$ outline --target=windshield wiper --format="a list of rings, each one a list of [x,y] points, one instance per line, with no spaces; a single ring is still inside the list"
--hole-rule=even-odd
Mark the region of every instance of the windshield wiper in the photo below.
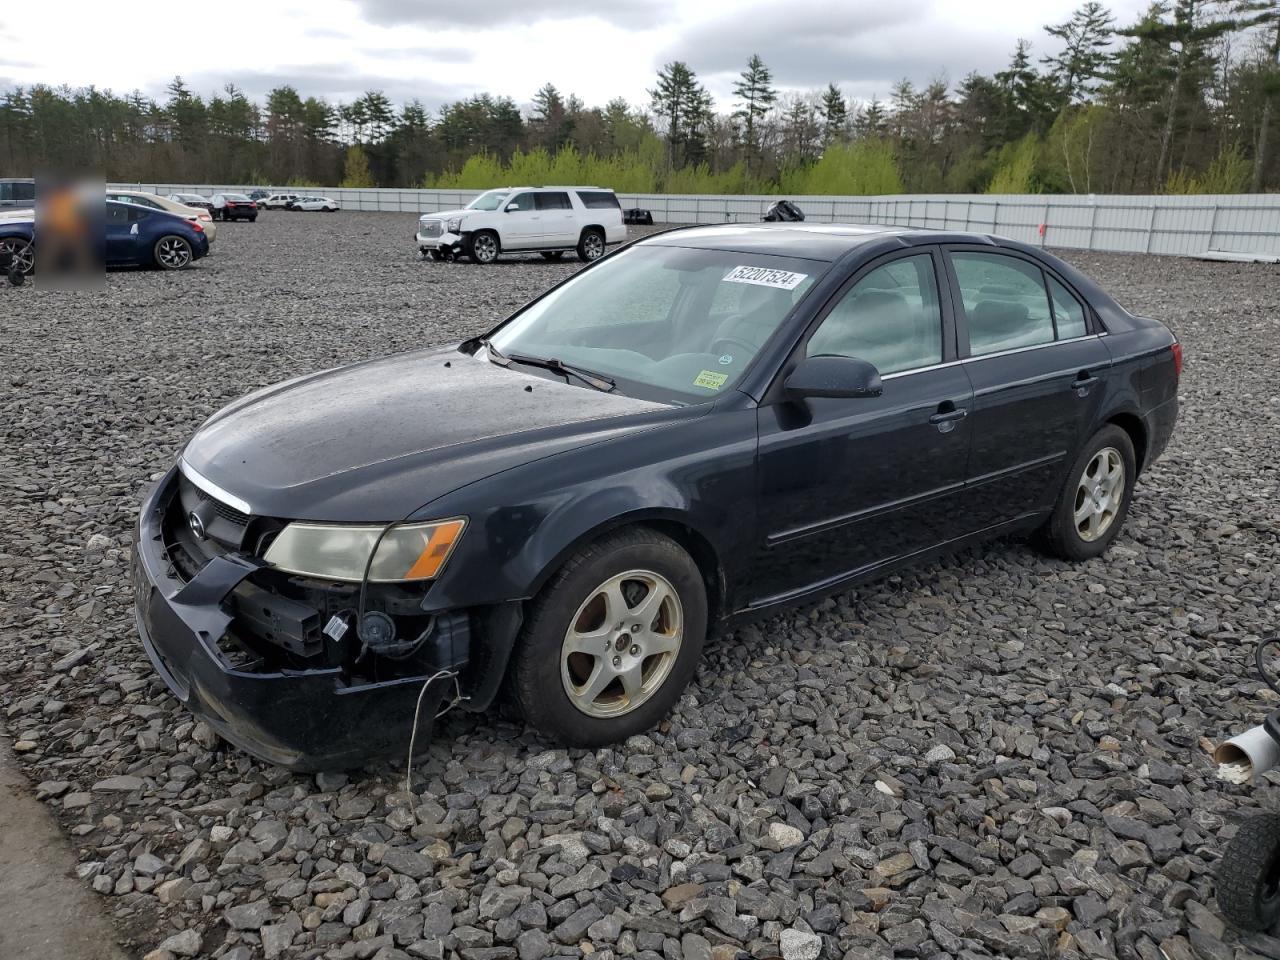
[[[486,338],[480,342],[489,350],[491,361],[505,367],[515,363],[542,368],[566,377],[573,376],[594,388],[603,392],[610,392],[616,388],[616,381],[604,375],[565,363],[557,358],[545,358],[517,353],[503,354]]]

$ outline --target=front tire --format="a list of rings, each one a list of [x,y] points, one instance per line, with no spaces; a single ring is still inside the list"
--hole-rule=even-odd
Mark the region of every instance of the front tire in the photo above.
[[[1217,872],[1216,897],[1223,916],[1233,925],[1247,931],[1267,930],[1280,921],[1280,816],[1272,814],[1253,815],[1244,821],[1224,851]]]
[[[706,635],[708,612],[706,592],[701,573],[689,554],[669,538],[641,527],[609,535],[575,553],[541,590],[533,603],[512,659],[512,686],[515,698],[530,726],[568,746],[595,747],[620,741],[653,727],[670,711],[694,673]]]
[[[597,228],[587,228],[582,233],[577,248],[578,259],[586,264],[603,257],[605,246],[605,235]]]
[[[1124,429],[1109,423],[1096,432],[1084,446],[1072,466],[1053,512],[1043,531],[1044,544],[1050,552],[1066,560],[1081,561],[1101,556],[1118,536],[1127,515],[1137,474],[1136,459],[1131,439]]]
[[[181,270],[187,268],[194,259],[192,248],[186,239],[176,236],[165,236],[158,241],[153,249],[153,257],[157,266],[165,270]]]
[[[488,264],[495,261],[499,252],[499,243],[497,235],[491,231],[486,230],[474,233],[469,236],[466,243],[466,253],[473,262],[480,264]]]

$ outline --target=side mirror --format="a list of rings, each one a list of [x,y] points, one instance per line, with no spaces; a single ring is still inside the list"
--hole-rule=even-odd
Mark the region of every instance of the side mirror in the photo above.
[[[815,356],[802,360],[785,380],[784,389],[787,396],[792,399],[802,399],[812,397],[845,398],[863,398],[880,396],[883,388],[880,373],[873,364],[857,358],[838,356]]]

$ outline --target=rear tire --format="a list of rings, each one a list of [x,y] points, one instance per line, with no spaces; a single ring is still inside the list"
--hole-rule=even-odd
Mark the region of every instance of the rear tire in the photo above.
[[[1102,555],[1120,533],[1127,515],[1137,474],[1136,459],[1131,439],[1124,429],[1109,423],[1096,432],[1084,446],[1071,467],[1052,514],[1042,531],[1043,544],[1050,553],[1067,560],[1082,561]]]
[[[1273,814],[1253,815],[1244,821],[1224,851],[1217,872],[1216,898],[1222,914],[1233,926],[1250,931],[1268,930],[1280,920],[1280,816]]]
[[[171,235],[160,238],[153,248],[153,256],[155,264],[163,270],[180,270],[185,269],[194,261],[194,254],[190,244],[185,238]]]
[[[582,233],[576,249],[578,257],[583,263],[589,263],[603,256],[605,247],[605,237],[603,232],[597,228],[586,228]]]
[[[534,599],[512,657],[511,684],[515,701],[532,727],[567,746],[594,747],[614,743],[653,727],[669,713],[695,672],[707,631],[708,606],[703,576],[691,557],[677,543],[653,530],[641,527],[616,532],[579,550],[560,568]]]

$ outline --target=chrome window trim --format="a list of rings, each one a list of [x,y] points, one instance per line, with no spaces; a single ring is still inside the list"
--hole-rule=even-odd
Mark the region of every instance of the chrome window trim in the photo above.
[[[210,496],[248,516],[254,515],[254,510],[248,502],[232,494],[194,470],[183,456],[179,458],[179,470],[192,484]]]
[[[1106,334],[1088,334],[1084,336],[1046,342],[992,353],[969,357],[913,369],[881,375],[882,381],[968,363],[1033,351],[1068,343],[1081,342],[1091,340],[1101,339]]]

